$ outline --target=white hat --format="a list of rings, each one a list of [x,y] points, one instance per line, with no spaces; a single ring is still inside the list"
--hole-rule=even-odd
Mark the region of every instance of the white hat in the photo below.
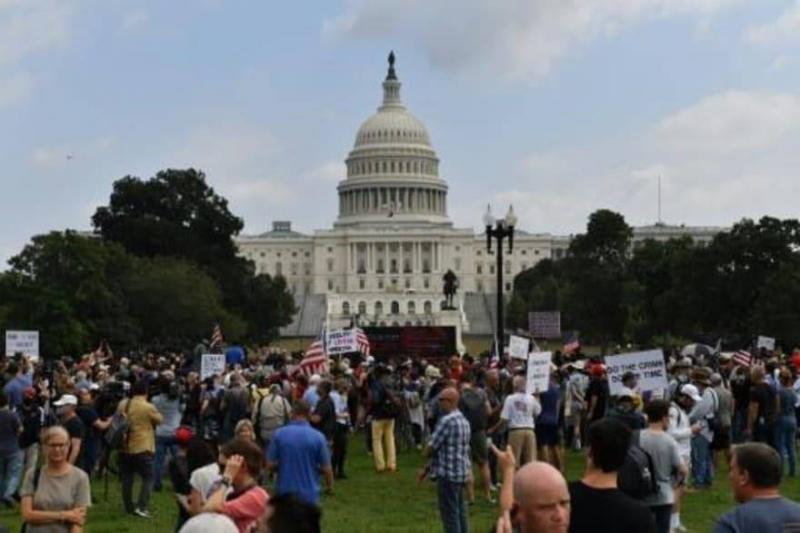
[[[692,399],[693,401],[698,402],[702,400],[702,397],[699,393],[698,389],[695,385],[691,384],[686,384],[679,388],[678,392]]]
[[[431,365],[429,365],[425,370],[425,376],[431,379],[437,379],[441,378],[441,373],[438,367]]]
[[[313,374],[309,379],[309,384],[313,385],[318,383],[322,381],[321,375],[317,374]]]
[[[616,395],[619,398],[627,397],[630,398],[634,398],[635,394],[633,390],[627,387],[622,387]]]
[[[70,405],[74,406],[78,406],[78,401],[75,395],[69,394],[65,394],[57,401],[53,405],[57,407]]]
[[[213,513],[203,513],[193,517],[184,524],[179,533],[202,533],[212,531],[219,533],[238,533],[238,529],[233,521],[225,515]]]

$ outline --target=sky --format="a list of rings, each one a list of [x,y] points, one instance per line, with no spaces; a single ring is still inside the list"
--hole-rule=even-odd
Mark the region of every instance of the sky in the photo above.
[[[165,168],[199,168],[245,223],[246,235],[267,231],[273,220],[290,220],[299,231],[330,228],[337,215],[336,187],[359,125],[380,105],[388,51],[394,49],[404,104],[426,124],[440,161],[440,174],[449,184],[449,212],[455,226],[479,228],[487,199],[500,214],[512,203],[523,230],[564,235],[583,231],[589,213],[602,207],[620,211],[631,225],[653,224],[658,218],[658,180],[662,181],[662,219],[668,223],[728,226],[745,217],[798,217],[800,175],[800,0],[335,0],[292,2],[216,0],[0,0],[0,266],[35,235],[68,228],[88,230],[95,207],[107,203],[114,181],[128,174],[146,179]]]

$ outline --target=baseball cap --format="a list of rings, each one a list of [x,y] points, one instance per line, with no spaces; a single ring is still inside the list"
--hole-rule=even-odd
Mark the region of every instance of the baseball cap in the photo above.
[[[27,398],[31,399],[36,397],[36,389],[33,387],[27,387],[23,392],[24,397]]]
[[[61,406],[65,406],[69,405],[76,406],[78,405],[78,401],[75,395],[69,394],[64,394],[58,401],[54,402],[54,406],[60,407]]]
[[[685,395],[693,400],[693,401],[698,402],[702,400],[702,398],[699,393],[699,391],[695,385],[691,384],[687,384],[682,386],[679,390],[679,394]]]

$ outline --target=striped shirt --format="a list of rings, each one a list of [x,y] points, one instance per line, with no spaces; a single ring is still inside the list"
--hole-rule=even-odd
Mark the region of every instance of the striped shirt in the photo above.
[[[455,410],[440,418],[430,439],[429,445],[433,451],[433,458],[431,470],[435,477],[458,483],[467,482],[470,468],[470,436],[471,432],[469,423],[460,411]]]

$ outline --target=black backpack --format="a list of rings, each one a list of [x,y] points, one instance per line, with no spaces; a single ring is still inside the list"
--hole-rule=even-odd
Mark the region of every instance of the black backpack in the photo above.
[[[655,475],[655,470],[653,460],[649,453],[639,446],[641,434],[637,431],[632,434],[631,443],[624,463],[618,472],[618,488],[625,493],[636,499],[642,499],[650,495],[658,493],[659,489]]]

